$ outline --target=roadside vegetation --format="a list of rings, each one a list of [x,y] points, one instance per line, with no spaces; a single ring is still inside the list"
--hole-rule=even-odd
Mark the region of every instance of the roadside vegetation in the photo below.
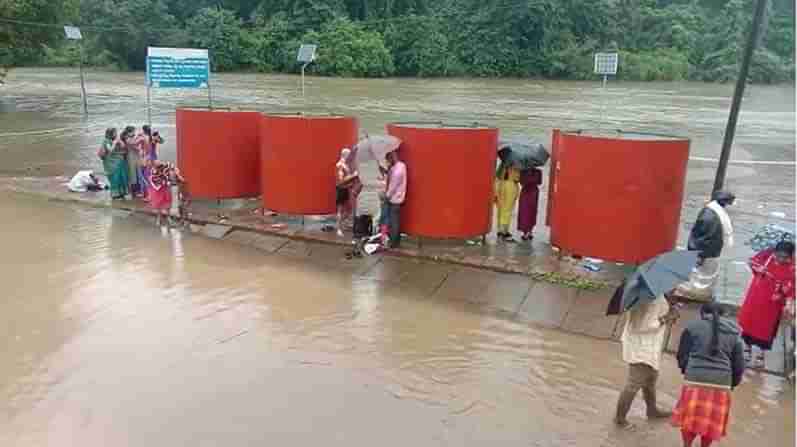
[[[621,57],[620,79],[646,81],[683,79],[725,82],[735,78],[753,10],[753,0],[0,0],[0,18],[31,22],[82,25],[87,65],[128,70],[143,70],[147,46],[209,47],[214,71],[297,72],[296,52],[301,42],[319,44],[318,62],[309,67],[311,73],[329,76],[372,77],[403,76],[432,77],[530,77],[560,79],[592,79],[592,53],[603,50],[619,50]],[[60,28],[0,22],[0,65],[76,65],[79,55],[75,44],[64,39]],[[764,34],[751,71],[752,82],[771,83],[795,80],[795,0],[770,0]]]

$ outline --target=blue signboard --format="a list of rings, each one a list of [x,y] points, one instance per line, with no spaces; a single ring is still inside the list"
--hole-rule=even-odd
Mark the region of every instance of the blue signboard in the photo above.
[[[147,85],[158,88],[207,88],[210,77],[210,68],[208,51],[204,49],[186,49],[149,47],[147,61]]]

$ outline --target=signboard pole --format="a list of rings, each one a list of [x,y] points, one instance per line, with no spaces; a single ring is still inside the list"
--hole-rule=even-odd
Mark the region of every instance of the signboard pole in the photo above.
[[[606,102],[606,90],[608,79],[608,75],[616,75],[618,66],[618,55],[615,51],[614,53],[596,53],[594,56],[594,70],[595,74],[602,75],[601,104],[598,128],[602,128],[605,116]]]
[[[297,62],[302,63],[301,70],[301,83],[302,97],[305,98],[305,70],[307,66],[315,60],[316,54],[317,45],[311,44],[302,44],[299,49],[297,56]]]
[[[85,86],[84,71],[83,65],[84,51],[84,47],[81,39],[79,46],[79,59],[80,57],[79,65],[80,79],[81,91],[81,95],[84,115],[88,115],[87,104],[87,95]]]
[[[212,92],[211,83],[209,79],[207,83],[208,96],[208,100],[209,108],[212,112],[213,109]]]
[[[81,98],[84,116],[88,114],[87,105],[87,96],[85,86],[83,63],[84,55],[84,49],[82,39],[82,33],[78,27],[70,26],[64,26],[64,30],[67,40],[77,40],[79,47],[79,69],[81,93]]]
[[[602,126],[605,118],[606,100],[606,92],[607,80],[608,76],[604,74],[602,82],[602,89],[601,114],[599,124],[599,130]]]
[[[151,107],[151,83],[148,78],[147,83],[147,92],[146,90],[147,96],[147,122],[150,127],[152,126]]]
[[[301,68],[301,87],[303,99],[305,96],[305,69],[307,65],[308,64],[303,64]]]

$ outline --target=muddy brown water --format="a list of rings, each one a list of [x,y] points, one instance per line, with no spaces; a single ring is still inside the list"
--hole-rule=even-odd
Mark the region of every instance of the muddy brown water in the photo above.
[[[392,269],[382,265],[341,263],[338,251],[315,255],[311,259],[272,255],[184,233],[160,231],[145,220],[0,192],[0,277],[6,285],[0,317],[0,446],[198,446],[274,444],[297,445],[403,445],[660,446],[678,445],[678,432],[664,424],[647,424],[640,401],[632,411],[637,433],[616,432],[609,420],[626,371],[617,345],[509,320],[453,299],[454,291],[438,287],[442,266],[428,265]],[[301,100],[295,76],[220,75],[215,88],[217,104],[268,111],[357,114],[372,134],[391,121],[441,120],[459,124],[480,122],[549,142],[551,128],[617,128],[691,136],[694,156],[714,158],[720,142],[732,86],[693,83],[613,84],[603,93],[592,83],[477,80],[381,80],[309,79],[308,99]],[[45,176],[67,174],[86,166],[100,169],[94,153],[105,127],[146,121],[143,74],[88,73],[90,117],[81,117],[75,70],[14,70],[0,94],[15,99],[18,112],[0,114],[0,175]],[[782,162],[786,165],[735,165],[728,178],[741,198],[734,215],[741,233],[770,220],[771,211],[785,212],[787,225],[794,221],[794,87],[751,86],[745,102],[734,159]],[[794,389],[778,377],[749,373],[734,397],[730,435],[721,445],[794,445]],[[204,91],[155,91],[153,122],[168,138],[161,157],[174,159],[174,107],[204,105]],[[711,187],[712,162],[690,162],[684,229]],[[674,405],[681,379],[672,358],[666,358],[660,384],[662,405]],[[734,256],[747,256],[743,246]]]
[[[0,243],[4,248],[0,273],[6,285],[0,317],[0,446],[103,446],[386,445],[661,446],[678,446],[678,433],[666,424],[645,422],[640,401],[631,412],[640,429],[635,433],[619,432],[609,422],[625,372],[618,345],[506,320],[458,302],[434,286],[435,265],[417,266],[412,274],[393,275],[379,265],[341,264],[339,252],[305,258],[275,255],[175,231],[167,232],[136,216],[124,217],[107,210],[84,208],[4,193],[0,197]],[[793,388],[775,376],[748,373],[745,384],[735,392],[730,434],[722,446],[793,446],[795,418]],[[673,406],[681,380],[672,358],[666,357],[660,382],[660,403]]]
[[[527,135],[538,141],[550,144],[552,128],[618,130],[687,136],[692,140],[692,159],[689,166],[679,243],[684,246],[693,221],[710,194],[721,144],[733,86],[690,82],[654,83],[612,82],[602,91],[598,82],[474,79],[337,79],[308,77],[306,98],[301,98],[299,77],[245,74],[214,74],[214,106],[278,113],[348,114],[360,117],[363,129],[373,133],[384,133],[384,124],[397,121],[442,121],[450,124],[470,125],[476,122],[500,128],[505,136]],[[17,113],[0,113],[0,175],[64,175],[89,166],[100,171],[100,164],[95,155],[105,126],[143,125],[147,118],[144,73],[87,72],[90,116],[81,116],[79,81],[77,69],[13,69],[0,95],[16,103]],[[731,213],[737,233],[738,246],[726,252],[718,294],[720,300],[739,303],[751,274],[744,263],[754,253],[743,243],[766,223],[795,227],[795,90],[793,85],[751,85],[746,91],[732,158],[742,163],[729,167],[727,185],[739,197]],[[160,156],[172,161],[175,157],[175,107],[208,106],[206,90],[155,89],[152,95],[153,123],[167,139]],[[546,209],[547,179],[541,198],[541,210]],[[545,228],[541,226],[538,241],[547,238]]]

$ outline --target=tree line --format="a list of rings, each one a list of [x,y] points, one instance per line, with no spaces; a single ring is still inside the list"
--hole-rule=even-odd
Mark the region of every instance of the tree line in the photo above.
[[[198,47],[209,48],[214,71],[246,70],[270,73],[297,72],[296,53],[301,42],[319,44],[318,60],[308,70],[320,75],[362,77],[412,76],[427,77],[533,77],[559,79],[592,79],[592,54],[604,50],[618,50],[621,58],[619,78],[629,80],[673,80],[688,79],[725,82],[735,78],[753,13],[754,0],[0,0],[0,18],[23,22],[76,24],[84,28],[85,64],[127,70],[142,70],[147,46]],[[75,65],[80,55],[75,43],[64,40],[63,29],[0,21],[0,65]],[[770,0],[760,44],[751,71],[752,81],[771,83],[795,79],[795,0]]]

